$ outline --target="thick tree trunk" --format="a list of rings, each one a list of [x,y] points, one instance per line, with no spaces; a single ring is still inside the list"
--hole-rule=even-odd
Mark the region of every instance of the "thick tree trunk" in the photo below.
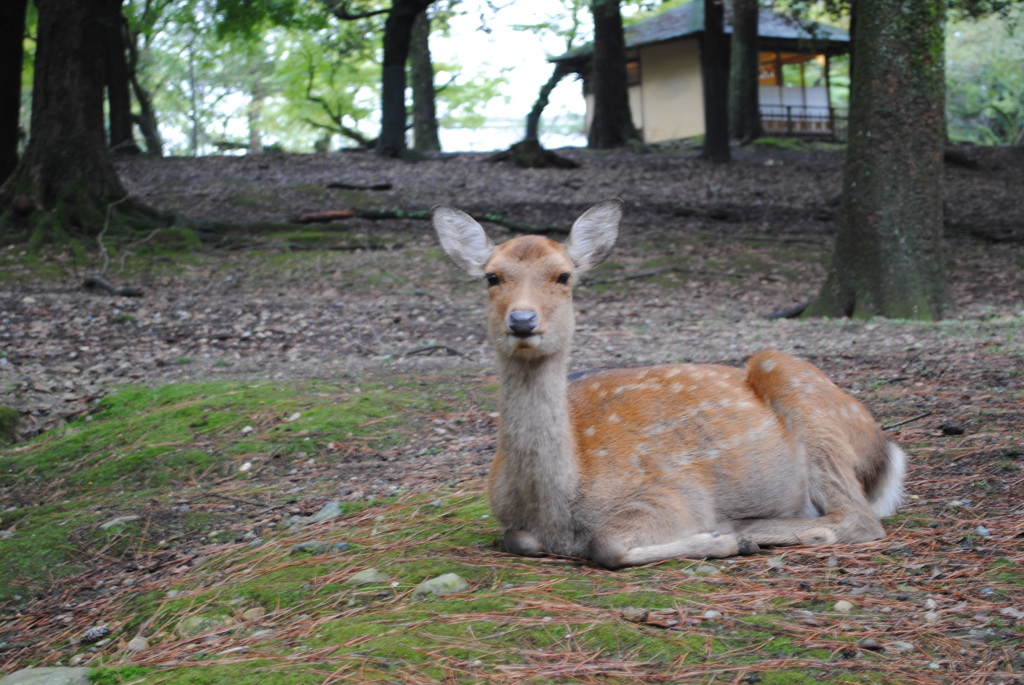
[[[18,147],[21,133],[19,123],[20,117],[23,55],[23,41],[27,0],[6,0],[0,4],[0,183],[7,179],[17,166],[18,158]]]
[[[413,105],[413,127],[414,149],[418,151],[437,151],[441,149],[438,133],[435,96],[434,72],[429,45],[430,21],[426,11],[418,14],[413,24],[410,47],[409,66]]]
[[[728,101],[729,87],[729,45],[724,30],[724,0],[703,0],[705,16],[704,29],[701,40],[701,66],[703,89],[705,128],[703,155],[706,159],[716,162],[727,162],[731,159],[729,133],[729,105]]]
[[[943,52],[945,3],[940,0],[856,0],[855,68],[852,86],[849,135],[839,216],[839,229],[828,277],[820,293],[805,314],[811,316],[887,317],[932,320],[943,317],[949,299],[942,254],[943,218],[944,75]]]
[[[626,70],[626,54],[619,0],[592,0],[591,7],[594,19],[594,47],[590,78],[592,85],[594,113],[588,134],[588,148],[606,149],[624,146],[631,140],[639,140],[639,134],[633,122],[629,101]]]
[[[759,79],[760,63],[758,39],[759,0],[732,0],[733,29],[731,42],[730,111],[730,128],[732,137],[747,143],[763,135],[759,105]]]
[[[36,0],[39,17],[30,137],[26,152],[17,169],[1,191],[5,206],[13,197],[26,197],[37,210],[29,219],[29,228],[42,229],[50,239],[61,239],[67,230],[96,236],[108,226],[108,222],[117,223],[144,215],[151,219],[157,216],[145,207],[126,200],[127,195],[110,162],[105,140],[103,102],[105,74],[104,45],[96,37],[102,34],[103,5],[111,0]],[[8,213],[0,220],[0,231],[19,228],[21,220]]]
[[[525,141],[539,141],[539,127],[542,114],[549,102],[550,95],[561,80],[572,71],[564,62],[557,62],[549,79],[541,88],[537,99],[526,119]]]
[[[381,132],[377,144],[377,154],[389,157],[401,157],[406,149],[405,131],[407,117],[405,96],[406,90],[406,63],[408,58],[413,25],[417,15],[423,12],[434,0],[394,0],[392,7],[386,18],[383,41],[382,85],[381,104]]]
[[[130,87],[124,35],[123,29],[122,0],[108,0],[104,5],[105,12],[100,21],[103,31],[102,42],[104,46],[106,67],[105,72],[108,105],[109,127],[109,143],[112,150],[119,153],[136,153],[140,151],[132,136],[132,125]]]

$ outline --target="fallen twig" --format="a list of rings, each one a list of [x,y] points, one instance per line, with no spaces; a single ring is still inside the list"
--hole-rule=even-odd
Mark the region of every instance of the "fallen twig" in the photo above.
[[[354,208],[350,209],[304,213],[293,219],[297,223],[323,223],[353,218],[360,218],[372,220],[403,219],[424,220],[430,220],[431,214],[430,210],[386,209],[364,209]],[[470,212],[471,216],[478,220],[498,224],[519,232],[535,234],[568,234],[570,228],[537,226],[511,220],[503,215],[483,212]]]
[[[443,350],[449,356],[465,356],[461,351],[445,345],[430,345],[406,352],[404,356],[412,356],[429,353],[438,350]]]
[[[118,288],[101,276],[90,276],[83,279],[81,286],[88,290],[100,289],[104,290],[109,294],[115,296],[140,297],[144,294],[143,289],[132,286],[127,286]]]
[[[882,427],[883,430],[887,431],[916,421],[927,417],[932,415],[934,412],[928,412],[893,424],[891,424]]]
[[[766,315],[766,319],[773,320],[785,318],[787,319],[799,317],[813,302],[813,300],[784,309],[776,311]]]
[[[394,185],[389,182],[363,183],[352,183],[341,181],[337,181],[326,184],[327,188],[358,190],[382,191],[392,189]]]

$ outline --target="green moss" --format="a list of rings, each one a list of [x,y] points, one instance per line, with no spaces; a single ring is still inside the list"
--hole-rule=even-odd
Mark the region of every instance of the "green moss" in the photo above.
[[[89,677],[92,682],[102,685],[124,685],[142,682],[158,682],[162,685],[222,685],[227,682],[236,685],[265,685],[270,682],[276,685],[318,685],[323,682],[326,674],[314,668],[296,668],[285,670],[278,663],[267,660],[253,660],[234,664],[228,663],[179,667],[171,671],[161,671],[137,667],[101,668],[90,671]]]
[[[20,414],[15,408],[0,405],[0,447],[14,443],[17,438],[17,429],[20,418]]]

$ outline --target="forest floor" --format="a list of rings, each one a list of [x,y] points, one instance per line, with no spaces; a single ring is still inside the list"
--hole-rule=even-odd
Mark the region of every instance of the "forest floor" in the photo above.
[[[106,242],[104,254],[52,253],[33,260],[19,244],[0,249],[0,403],[20,412],[20,442],[0,452],[0,550],[15,589],[0,595],[0,674],[28,664],[106,664],[113,680],[167,682],[184,666],[285,668],[304,658],[315,683],[359,674],[383,681],[660,682],[687,676],[713,682],[791,682],[798,671],[815,682],[1024,683],[1024,280],[1024,149],[967,149],[974,166],[946,165],[947,264],[954,309],[944,322],[769,319],[768,314],[812,299],[824,278],[835,226],[843,154],[833,149],[761,146],[739,149],[732,165],[711,165],[686,148],[639,152],[560,151],[582,165],[573,170],[521,170],[479,154],[448,155],[411,164],[363,154],[118,161],[118,169],[129,192],[198,226],[198,234],[169,230],[132,243]],[[612,574],[568,561],[525,562],[500,555],[481,494],[495,432],[494,370],[483,327],[484,289],[448,264],[420,212],[439,202],[542,228],[566,229],[590,204],[615,195],[627,202],[622,235],[614,254],[578,287],[574,369],[684,361],[738,364],[755,350],[773,346],[812,361],[871,409],[911,455],[907,505],[879,544],[823,549],[798,548],[707,567],[679,562]],[[327,564],[283,555],[251,563],[244,550],[298,516],[308,516],[332,501],[345,506],[344,532],[357,551]],[[331,579],[382,561],[375,539],[391,552],[410,547],[395,584],[371,597],[346,595],[348,608],[264,593],[288,567],[301,566],[305,592],[338,591]],[[412,620],[405,604],[427,557],[447,557],[469,578],[478,607],[462,611],[439,605]],[[173,620],[215,604],[234,616],[234,627],[185,638],[166,615],[172,591],[194,598]],[[68,527],[57,563],[16,565],[9,550],[29,551],[33,521]],[[436,623],[431,644],[356,646],[419,621]],[[139,286],[143,297],[120,297],[82,289],[82,278],[99,273],[118,286]],[[130,513],[146,523],[130,535],[98,538],[96,525]],[[85,627],[109,623],[113,636],[89,648],[78,639]],[[359,209],[334,223],[294,224],[302,214]],[[244,632],[239,596],[262,610],[259,630]],[[447,517],[414,541],[407,531],[420,529],[437,501]],[[361,632],[322,638],[329,621],[357,622]],[[257,565],[265,570],[259,590],[238,590]],[[183,420],[188,439],[156,437]],[[531,632],[554,615],[559,635]],[[484,221],[496,243],[515,233]],[[154,454],[175,464],[162,481]],[[839,599],[856,606],[852,616],[832,611]],[[620,603],[651,610],[639,622]],[[149,639],[143,650],[126,646],[138,634]],[[305,540],[286,527],[279,540]],[[66,502],[88,504],[74,515]]]

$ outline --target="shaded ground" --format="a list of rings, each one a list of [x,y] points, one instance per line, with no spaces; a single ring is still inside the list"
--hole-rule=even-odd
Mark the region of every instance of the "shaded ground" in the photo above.
[[[271,529],[290,514],[311,514],[327,501],[355,502],[446,485],[479,491],[494,441],[493,373],[482,319],[482,288],[465,280],[441,255],[425,221],[352,219],[324,226],[278,225],[302,213],[355,207],[418,210],[442,202],[539,226],[567,227],[590,204],[613,195],[627,200],[625,230],[615,254],[577,291],[578,325],[573,368],[688,361],[736,364],[758,348],[779,347],[815,362],[889,424],[912,456],[907,488],[913,498],[886,540],[874,546],[789,552],[783,574],[759,558],[742,562],[716,589],[732,612],[755,610],[762,593],[850,595],[870,609],[870,621],[845,634],[929,644],[928,651],[907,656],[907,682],[1020,682],[1021,620],[1020,590],[1024,519],[1019,493],[1024,485],[1024,248],[1020,242],[994,243],[978,235],[1002,236],[1024,227],[1024,150],[975,151],[978,169],[947,168],[948,260],[957,309],[942,323],[766,320],[764,315],[814,297],[830,249],[841,163],[838,152],[742,150],[733,166],[710,166],[687,152],[597,154],[567,150],[584,165],[578,170],[516,170],[474,154],[412,164],[362,155],[121,161],[120,173],[130,191],[155,205],[207,223],[203,238],[221,247],[134,257],[149,245],[111,245],[109,280],[143,287],[142,299],[83,292],[77,285],[100,261],[52,255],[44,264],[23,261],[16,246],[0,254],[6,278],[0,285],[0,402],[21,410],[23,437],[43,434],[94,410],[96,401],[121,386],[204,380],[324,379],[343,396],[359,384],[411,378],[438,395],[468,393],[465,400],[405,417],[390,448],[332,437],[303,463],[257,453],[252,479],[191,483],[173,497],[152,500],[147,516],[172,520],[182,508],[209,514],[239,539]],[[0,642],[25,645],[0,651],[0,674],[17,664],[61,661],[75,651],[66,641],[122,599],[127,587],[160,589],[213,553],[205,531],[180,532],[186,544],[130,562],[96,556],[91,571],[2,619]],[[0,509],[20,508],[61,498],[61,494],[0,489]],[[523,672],[523,677],[588,679],[586,650],[580,650],[578,670]],[[657,680],[651,665],[620,665],[624,677]],[[386,191],[328,189],[332,182],[392,184]],[[224,221],[257,223],[251,236],[225,235]],[[155,650],[143,662],[169,666],[180,654]],[[814,616],[793,615],[799,630],[818,633]],[[485,547],[467,554],[484,566],[497,553]],[[855,657],[836,642],[839,673]],[[629,578],[583,568],[580,572],[625,584]],[[924,619],[930,598],[943,621]],[[488,226],[497,241],[512,234],[499,226]],[[671,586],[671,570],[656,577]],[[113,502],[103,514],[121,514]]]

